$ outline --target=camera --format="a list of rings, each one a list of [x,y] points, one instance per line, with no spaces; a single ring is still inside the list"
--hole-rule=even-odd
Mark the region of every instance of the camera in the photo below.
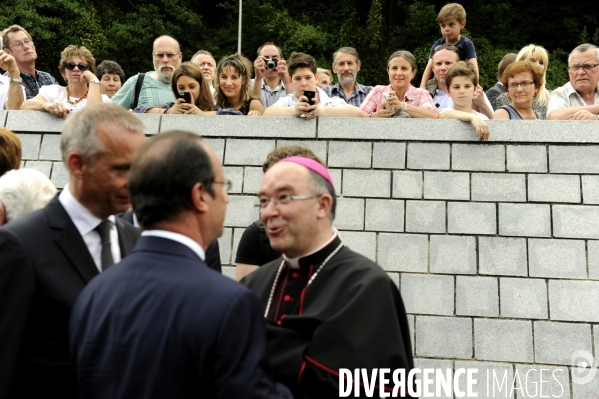
[[[273,57],[270,59],[266,59],[265,61],[266,69],[269,70],[274,70],[277,66],[277,61],[278,63],[277,57]]]

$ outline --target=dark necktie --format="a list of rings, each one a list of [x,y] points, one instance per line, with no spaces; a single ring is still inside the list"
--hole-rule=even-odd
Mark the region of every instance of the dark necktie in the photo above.
[[[111,226],[111,222],[107,220],[103,220],[95,229],[99,233],[101,240],[101,267],[103,271],[114,264],[111,248],[110,232]]]

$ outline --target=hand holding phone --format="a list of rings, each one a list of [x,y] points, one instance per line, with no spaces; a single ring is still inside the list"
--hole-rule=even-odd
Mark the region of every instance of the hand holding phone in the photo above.
[[[304,96],[308,99],[308,103],[311,105],[314,105],[315,91],[308,90],[304,90]]]
[[[181,98],[184,99],[185,102],[191,104],[192,100],[191,99],[191,93],[189,92],[179,92],[177,96],[177,98]]]

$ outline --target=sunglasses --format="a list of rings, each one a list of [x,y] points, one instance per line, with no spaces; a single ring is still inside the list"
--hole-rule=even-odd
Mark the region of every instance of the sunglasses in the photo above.
[[[434,52],[436,52],[440,50],[445,49],[459,53],[459,51],[458,47],[452,45],[448,45],[442,44],[444,45],[439,45],[434,48]]]
[[[87,64],[82,64],[66,63],[65,66],[65,68],[72,71],[73,70],[74,70],[76,66],[81,72],[86,71],[89,67],[89,65]]]

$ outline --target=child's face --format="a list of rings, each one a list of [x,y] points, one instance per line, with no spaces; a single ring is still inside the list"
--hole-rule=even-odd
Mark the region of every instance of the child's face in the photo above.
[[[330,86],[331,82],[331,78],[326,74],[324,73],[320,75],[318,80],[317,85],[319,88],[323,88],[327,86]]]
[[[316,87],[316,83],[319,75],[315,75],[309,68],[305,67],[296,69],[292,76],[289,78],[292,85],[295,93],[299,97],[303,96],[304,90],[309,90],[314,91]]]
[[[471,106],[472,100],[476,86],[472,81],[470,77],[464,76],[457,76],[452,79],[451,84],[447,86],[449,94],[453,101],[455,106],[457,106],[460,108]]]
[[[443,21],[440,25],[441,32],[443,36],[448,44],[455,44],[458,42],[458,38],[461,30],[465,27],[466,21],[458,22],[457,19],[452,17],[453,18],[448,18]]]

